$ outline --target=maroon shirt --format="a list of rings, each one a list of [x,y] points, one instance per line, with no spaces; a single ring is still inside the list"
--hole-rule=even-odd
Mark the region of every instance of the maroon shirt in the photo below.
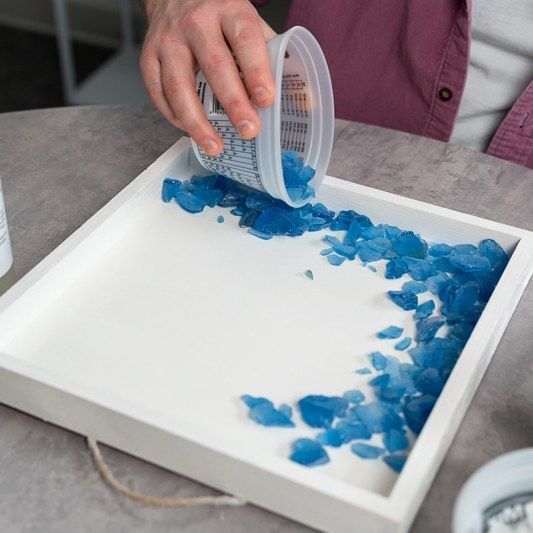
[[[452,132],[463,92],[468,68],[471,36],[471,0],[293,0],[286,26],[300,25],[309,29],[319,41],[327,58],[332,78],[337,117],[395,129],[429,137],[447,142]],[[533,169],[533,85],[532,81],[511,109],[497,131],[487,151],[493,155]],[[255,0],[256,5],[265,0]]]

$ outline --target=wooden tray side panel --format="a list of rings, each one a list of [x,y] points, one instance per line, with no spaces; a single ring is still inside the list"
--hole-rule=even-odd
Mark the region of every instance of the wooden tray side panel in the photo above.
[[[376,509],[375,513],[293,482],[289,482],[253,465],[228,456],[223,457],[216,451],[135,419],[23,375],[19,372],[8,370],[4,364],[0,369],[0,402],[67,429],[83,435],[180,474],[200,481],[223,492],[237,496],[246,501],[319,529],[344,533],[353,532],[355,524],[358,530],[367,532],[396,533],[404,531],[406,526],[385,515],[383,509]],[[8,356],[0,354],[0,363]]]

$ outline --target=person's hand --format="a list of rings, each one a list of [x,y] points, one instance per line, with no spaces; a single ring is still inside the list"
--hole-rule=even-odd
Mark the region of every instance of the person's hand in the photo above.
[[[248,0],[144,0],[148,23],[148,29],[140,60],[142,75],[149,94],[154,104],[169,122],[188,133],[208,155],[216,155],[222,150],[223,142],[206,118],[204,109],[196,93],[195,78],[195,69],[200,68],[234,126],[244,139],[250,139],[256,136],[260,128],[259,118],[250,101],[250,96],[256,105],[265,107],[273,103],[275,87],[269,64],[266,41],[276,34],[261,18]],[[244,80],[244,85],[235,61],[237,61]]]

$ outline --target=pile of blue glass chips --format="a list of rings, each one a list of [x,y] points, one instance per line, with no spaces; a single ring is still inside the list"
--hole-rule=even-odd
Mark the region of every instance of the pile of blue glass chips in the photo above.
[[[391,325],[375,335],[382,340],[399,339],[393,347],[399,351],[408,350],[412,362],[401,362],[397,357],[376,351],[369,355],[369,368],[358,369],[358,374],[367,375],[375,397],[368,400],[360,390],[353,389],[336,396],[313,394],[300,399],[296,404],[303,423],[317,431],[315,439],[301,438],[294,441],[289,459],[306,466],[316,466],[330,462],[327,448],[349,445],[352,452],[363,459],[380,459],[397,473],[402,469],[415,436],[420,433],[466,342],[508,261],[508,255],[493,239],[482,240],[477,247],[471,244],[428,243],[415,233],[385,224],[374,225],[368,217],[351,210],[335,213],[319,202],[294,209],[281,201],[243,186],[222,176],[192,177],[188,182],[165,178],[161,197],[166,203],[174,200],[187,212],[198,213],[209,207],[229,208],[231,214],[240,218],[239,225],[257,237],[268,240],[276,236],[298,236],[308,232],[329,231],[323,238],[327,246],[321,253],[334,267],[358,258],[363,265],[382,260],[386,262],[385,277],[389,279],[409,278],[399,291],[389,291],[388,296],[393,304],[412,314],[416,325],[416,338],[403,337],[403,328]],[[294,428],[293,409],[286,403],[277,407],[266,398],[243,395],[250,419],[261,425],[269,427]],[[314,173],[290,153],[282,156],[286,182],[292,190],[291,199],[310,198],[314,193],[309,183]],[[441,303],[438,314],[433,298],[419,304],[419,295],[429,292]],[[375,434],[381,442],[377,446]]]

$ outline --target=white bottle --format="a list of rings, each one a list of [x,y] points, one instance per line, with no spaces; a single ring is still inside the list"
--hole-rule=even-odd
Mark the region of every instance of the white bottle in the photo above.
[[[533,448],[527,448],[505,454],[489,462],[472,475],[462,489],[456,501],[453,516],[453,533],[533,533]]]
[[[5,209],[1,180],[0,178],[0,294],[4,293],[14,282],[14,278],[13,259]]]

